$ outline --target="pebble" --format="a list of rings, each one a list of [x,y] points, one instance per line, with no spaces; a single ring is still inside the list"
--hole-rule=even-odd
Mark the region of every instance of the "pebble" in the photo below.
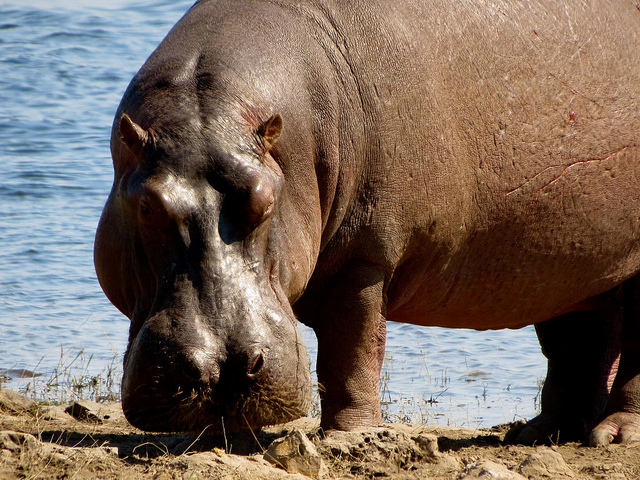
[[[516,472],[509,470],[506,466],[487,460],[485,460],[468,467],[467,473],[461,480],[526,480],[528,479]]]
[[[326,471],[326,467],[322,458],[315,447],[303,432],[298,429],[294,429],[285,436],[275,440],[270,445],[264,455],[264,459],[273,464],[280,466],[290,473],[299,473],[312,478],[318,479],[325,475]]]
[[[551,478],[555,479],[568,478],[572,478],[576,475],[565,461],[561,454],[548,448],[540,448],[522,461],[519,467],[519,472],[527,477],[539,478]]]
[[[4,388],[0,388],[0,411],[3,411],[11,413],[21,413],[30,411],[36,408],[37,405],[35,401],[12,390]]]
[[[39,442],[33,435],[25,433],[12,431],[2,431],[0,434],[0,450],[7,450],[13,453],[20,452],[24,450],[32,450],[37,446]]]
[[[112,422],[118,420],[124,420],[124,416],[120,403],[112,404],[99,403],[87,400],[75,401],[65,409],[65,412],[78,420],[90,423],[96,423],[100,424],[107,421]]]

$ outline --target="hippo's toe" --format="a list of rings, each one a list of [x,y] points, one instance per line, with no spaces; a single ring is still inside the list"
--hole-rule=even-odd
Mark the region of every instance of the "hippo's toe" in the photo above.
[[[640,441],[640,414],[624,412],[618,412],[608,416],[592,430],[589,441],[590,446],[605,446],[611,443],[628,443]]]

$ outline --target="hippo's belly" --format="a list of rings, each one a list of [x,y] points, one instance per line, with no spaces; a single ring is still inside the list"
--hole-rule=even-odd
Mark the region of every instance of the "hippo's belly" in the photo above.
[[[597,296],[617,286],[640,270],[640,148],[631,146],[589,159],[561,161],[543,168],[536,174],[512,187],[498,187],[497,182],[481,185],[472,200],[474,206],[468,220],[458,227],[464,234],[437,239],[438,235],[446,237],[446,233],[435,231],[414,242],[423,246],[414,256],[409,255],[396,270],[389,290],[388,319],[422,325],[484,329],[491,328],[516,328],[546,320],[566,312],[595,308],[599,301]],[[439,249],[441,253],[425,253],[424,246]]]

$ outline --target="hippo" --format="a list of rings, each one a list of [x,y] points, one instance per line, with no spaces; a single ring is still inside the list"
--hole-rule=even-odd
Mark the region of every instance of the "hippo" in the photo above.
[[[579,440],[595,445],[640,440],[640,10],[635,0],[445,2],[436,0],[200,0],[187,11],[132,79],[116,112],[111,136],[114,182],[97,230],[94,253],[97,276],[107,297],[131,321],[122,382],[122,406],[129,422],[146,431],[233,431],[257,428],[302,417],[309,410],[311,385],[307,354],[298,331],[297,320],[313,329],[318,339],[317,369],[323,428],[348,430],[380,423],[379,377],[385,349],[386,321],[455,328],[498,329],[534,325],[548,363],[540,415],[509,432],[507,440],[520,443]]]

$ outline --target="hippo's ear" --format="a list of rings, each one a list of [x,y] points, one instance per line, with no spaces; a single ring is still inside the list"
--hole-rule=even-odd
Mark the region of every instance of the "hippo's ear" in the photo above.
[[[131,152],[137,155],[143,150],[149,139],[149,135],[147,131],[134,122],[126,113],[123,113],[121,117],[119,126],[121,138]]]
[[[275,114],[257,128],[256,132],[261,139],[266,154],[274,145],[282,132],[282,119],[279,114]]]

